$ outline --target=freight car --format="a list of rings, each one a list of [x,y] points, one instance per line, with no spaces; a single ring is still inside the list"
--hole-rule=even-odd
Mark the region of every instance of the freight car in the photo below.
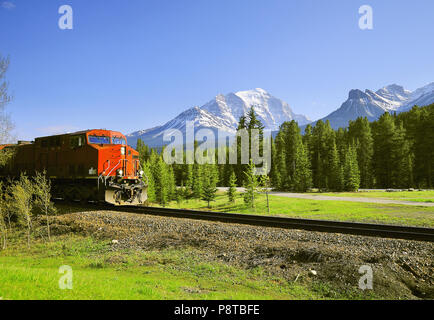
[[[120,132],[98,129],[100,130],[89,130],[66,134],[37,138],[31,142],[25,142],[21,141],[13,145],[0,145],[0,151],[12,151],[12,156],[6,165],[0,168],[0,178],[4,180],[10,178],[14,179],[24,172],[30,175],[45,170],[52,183],[52,197],[70,200],[91,201],[103,201],[117,205],[135,205],[143,203],[147,200],[147,188],[146,179],[141,168],[138,152],[128,145],[126,137]]]

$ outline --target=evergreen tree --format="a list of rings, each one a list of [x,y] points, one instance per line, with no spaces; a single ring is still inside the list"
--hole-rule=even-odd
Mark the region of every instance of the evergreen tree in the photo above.
[[[335,133],[335,142],[339,157],[339,163],[342,164],[345,162],[345,154],[346,154],[349,143],[349,139],[347,130],[343,128],[339,128]]]
[[[356,150],[354,146],[350,145],[346,154],[344,169],[344,173],[345,191],[358,191],[360,184],[360,177],[358,165],[357,160],[357,155]]]
[[[271,139],[271,165],[269,175],[270,179],[270,183],[273,187],[278,188],[279,185],[281,180],[279,171],[278,170],[276,164],[278,156],[276,149],[276,145],[275,140],[272,136]]]
[[[233,203],[235,202],[236,194],[236,176],[234,172],[232,172],[229,182],[229,187],[227,193],[227,197],[228,195],[229,202]]]
[[[174,171],[172,166],[166,164],[168,168],[168,173],[167,171],[168,177],[168,187],[167,185],[168,191],[168,199],[171,200],[177,200],[177,196],[178,196],[175,179]]]
[[[252,160],[250,160],[250,162],[248,166],[246,171],[244,172],[245,176],[244,183],[245,193],[243,194],[244,202],[249,206],[252,208],[255,208],[255,197],[257,193],[258,183],[258,178],[256,174],[255,173],[255,166]]]
[[[251,106],[247,114],[248,115],[241,116],[238,125],[237,130],[246,129],[248,133],[249,141],[248,153],[249,161],[252,157],[252,143],[257,142],[260,151],[263,144],[263,133],[264,127],[260,120],[258,119],[254,110],[254,106]],[[244,173],[249,165],[247,164],[242,164],[241,149],[241,137],[237,137],[236,141],[237,145],[237,163],[235,166],[235,172],[237,177],[238,185],[243,185],[245,177]],[[259,134],[259,141],[252,141],[252,130],[258,130]]]
[[[153,175],[151,170],[149,161],[147,162],[142,163],[142,169],[144,172],[144,176],[143,178],[145,182],[148,185],[147,190],[147,194],[148,198],[147,201],[152,203],[156,201],[155,188],[155,184]]]
[[[151,149],[146,145],[145,145],[141,139],[138,139],[137,142],[136,149],[139,153],[139,159],[141,163],[144,163],[149,160],[151,153]]]
[[[409,113],[402,113],[399,115],[404,123],[408,138],[408,143],[412,153],[414,154],[413,166],[414,174],[414,184],[420,188],[434,188],[434,104],[421,108],[415,106]]]
[[[204,164],[203,167],[203,177],[202,190],[201,199],[207,202],[208,204],[208,208],[210,208],[210,202],[215,200],[216,196],[217,188],[216,186],[218,181],[218,175],[217,166],[212,164]]]
[[[203,190],[202,181],[202,165],[195,163],[193,166],[193,178],[192,195],[194,198],[199,199],[201,198]]]
[[[187,164],[186,167],[187,169],[185,187],[185,192],[184,197],[187,199],[191,198],[193,194],[194,179],[193,176],[193,165],[191,164]]]
[[[330,166],[330,170],[329,174],[330,178],[329,183],[329,188],[334,191],[340,191],[342,190],[343,182],[343,172],[342,168],[340,164],[339,155],[339,154],[335,143],[333,139],[331,142],[331,149],[329,154],[330,158],[329,160]]]
[[[348,135],[350,140],[357,143],[357,157],[360,170],[360,183],[362,188],[372,188],[374,183],[373,178],[374,180],[373,171],[373,165],[372,161],[373,153],[373,139],[370,125],[368,120],[365,116],[364,118],[359,118],[354,121],[350,121],[349,124]]]
[[[168,167],[162,158],[155,153],[151,154],[152,172],[153,179],[155,184],[155,193],[156,201],[160,203],[162,206],[166,206],[170,198],[170,191]]]
[[[276,138],[276,153],[274,165],[275,167],[275,180],[278,184],[276,187],[281,190],[304,191],[311,187],[311,173],[309,160],[307,151],[305,149],[300,132],[300,129],[295,121],[282,123]]]
[[[407,171],[411,168],[412,156],[408,157],[411,151],[409,144],[405,139],[405,130],[401,122],[396,126],[395,118],[388,113],[384,113],[377,121],[373,123],[374,151],[373,156],[374,170],[376,178],[376,186],[380,188],[407,187],[411,181],[412,172]]]
[[[319,120],[313,129],[312,134],[311,152],[312,158],[312,165],[313,185],[321,190],[327,189],[330,178],[331,171],[332,165],[330,162],[331,156],[330,157],[332,143],[335,138],[335,134],[330,125],[328,119],[325,123]]]

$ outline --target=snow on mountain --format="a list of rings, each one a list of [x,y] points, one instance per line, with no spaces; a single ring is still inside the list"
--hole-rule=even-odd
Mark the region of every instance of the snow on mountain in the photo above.
[[[139,138],[146,144],[152,147],[163,146],[163,135],[166,130],[175,129],[180,130],[185,137],[186,121],[193,121],[196,132],[201,128],[210,128],[216,133],[218,129],[226,132],[230,134],[235,134],[239,118],[247,113],[252,105],[258,117],[264,125],[266,129],[277,130],[282,123],[286,121],[297,120],[300,126],[311,122],[307,117],[293,113],[293,112],[287,103],[271,95],[263,89],[257,88],[257,89],[232,93],[225,95],[220,94],[210,101],[201,107],[194,107],[183,112],[162,126],[155,127],[150,129],[133,132],[127,136],[129,144],[134,146]]]
[[[375,93],[389,101],[401,103],[409,99],[411,95],[411,91],[405,89],[401,86],[394,84],[387,86],[380,89]]]
[[[367,117],[370,122],[376,120],[385,112],[403,112],[411,109],[414,105],[423,106],[434,103],[434,82],[412,92],[405,89],[401,86],[394,84],[384,87],[374,92],[366,88],[364,92],[358,89],[354,89],[349,92],[348,99],[342,104],[340,108],[320,120],[325,121],[329,120],[332,128],[336,129],[340,127],[347,127],[350,120],[354,120],[360,117]]]
[[[400,112],[404,112],[410,110],[414,105],[423,106],[428,105],[434,103],[434,82],[433,82],[412,92],[408,101],[402,104],[397,111]]]
[[[308,118],[294,113],[287,103],[273,96],[263,89],[257,88],[253,90],[219,95],[201,107],[193,107],[183,112],[173,119],[163,125],[144,130],[137,131],[127,135],[129,144],[135,146],[138,138],[151,147],[159,147],[163,145],[163,135],[166,130],[178,129],[185,135],[186,121],[193,121],[196,132],[201,128],[210,128],[216,134],[218,129],[231,134],[235,134],[239,118],[243,115],[253,106],[259,119],[264,125],[266,129],[276,131],[283,122],[287,121],[296,120],[301,127],[311,122]],[[349,92],[348,98],[338,109],[320,120],[329,120],[331,125],[335,129],[348,126],[348,122],[359,117],[367,117],[370,122],[376,120],[385,112],[402,112],[407,111],[415,105],[422,106],[434,103],[434,82],[412,92],[396,84],[386,86],[376,91],[354,89]]]
[[[416,100],[420,98],[422,96],[428,94],[432,94],[434,91],[434,82],[431,83],[418,89],[411,93],[411,100]]]

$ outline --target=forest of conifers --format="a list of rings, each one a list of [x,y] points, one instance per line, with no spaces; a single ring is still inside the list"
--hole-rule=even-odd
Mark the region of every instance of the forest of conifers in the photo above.
[[[322,191],[354,191],[360,188],[432,188],[434,183],[434,104],[423,107],[413,107],[410,111],[398,114],[385,113],[376,121],[370,122],[364,117],[349,122],[348,128],[332,129],[329,123],[320,121],[306,127],[303,134],[295,121],[283,123],[272,141],[272,160],[269,177],[272,188],[279,190],[304,192],[314,187]],[[192,189],[201,187],[203,179],[214,179],[213,184],[228,187],[232,173],[235,174],[237,186],[245,185],[246,170],[250,166],[243,164],[231,165],[227,164],[195,165],[180,164],[166,165],[159,154],[145,145],[139,140],[137,146],[146,174],[153,180],[165,179],[168,181],[151,181],[156,189],[165,187],[174,189],[173,185],[184,186]],[[252,108],[249,113],[240,119],[238,128],[255,129],[264,129]]]

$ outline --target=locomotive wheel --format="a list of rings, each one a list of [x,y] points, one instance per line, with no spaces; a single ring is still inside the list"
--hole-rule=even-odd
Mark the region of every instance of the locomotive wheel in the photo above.
[[[73,200],[72,191],[71,187],[62,185],[64,186],[59,186],[59,193],[61,198],[65,201],[71,201]]]
[[[89,201],[98,202],[99,200],[99,193],[97,188],[95,187],[91,188],[90,187],[89,194]]]
[[[77,189],[78,196],[78,200],[82,203],[86,203],[90,200],[91,196],[91,189],[88,187],[84,187],[79,189]]]
[[[114,199],[116,203],[121,203],[122,195],[122,191],[118,190],[114,192]]]

